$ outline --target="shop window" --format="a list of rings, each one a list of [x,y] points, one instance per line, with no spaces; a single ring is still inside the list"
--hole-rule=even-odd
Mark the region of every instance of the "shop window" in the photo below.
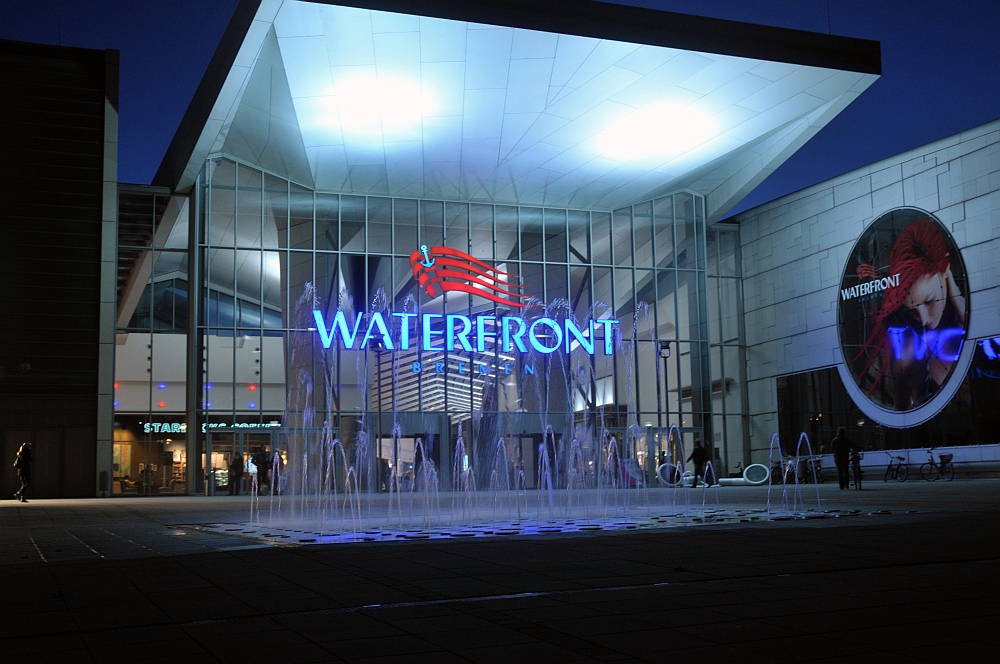
[[[420,244],[426,244],[429,246],[440,246],[444,245],[444,206],[443,202],[437,201],[432,201],[422,200],[419,202],[420,214],[419,222],[420,228]]]
[[[668,196],[654,201],[654,228],[653,239],[655,260],[658,267],[674,267],[674,231],[673,196]]]
[[[594,264],[611,265],[611,216],[607,213],[594,213],[592,216],[592,224],[593,228],[592,237],[592,244],[594,260]]]
[[[521,248],[521,259],[528,261],[544,261],[543,236],[543,227],[542,210],[535,208],[521,208],[519,217]]]
[[[340,248],[340,197],[336,195],[317,193],[315,197],[315,249],[322,251],[334,251]],[[302,249],[311,249],[307,239],[312,237],[313,220],[312,215],[313,197],[293,186],[292,193],[292,234],[291,248]]]
[[[615,264],[620,266],[633,264],[632,237],[633,232],[632,221],[631,208],[624,208],[615,211],[613,215],[613,226],[614,258]]]
[[[446,203],[446,226],[447,246],[465,252],[469,252],[469,205],[464,203]],[[411,249],[401,250],[397,253],[412,252],[416,247]]]
[[[366,217],[366,202],[365,197],[357,196],[341,196],[340,225],[342,247],[344,251],[361,252],[365,251],[366,243],[365,237]]]
[[[545,209],[544,213],[545,257],[546,262],[567,262],[566,211]]]
[[[392,244],[392,199],[369,197],[367,214],[368,250],[373,253],[384,254],[391,254],[393,249]],[[405,246],[400,246],[398,252],[403,253],[408,251]]]
[[[393,199],[393,219],[395,244],[397,253],[408,257],[411,253],[419,247],[418,236],[417,211],[417,201],[408,199]]]

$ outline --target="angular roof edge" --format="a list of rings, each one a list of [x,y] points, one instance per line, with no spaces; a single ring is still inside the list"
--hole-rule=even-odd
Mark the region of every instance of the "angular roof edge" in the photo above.
[[[876,41],[753,24],[590,0],[482,0],[475,2],[458,0],[309,0],[321,3],[519,28],[741,57],[881,75],[880,43]]]
[[[880,43],[875,41],[704,17],[589,0],[435,0],[306,0],[311,2],[550,32],[810,66],[881,75]],[[153,179],[152,184],[174,188],[179,184],[197,142],[263,0],[241,0]]]

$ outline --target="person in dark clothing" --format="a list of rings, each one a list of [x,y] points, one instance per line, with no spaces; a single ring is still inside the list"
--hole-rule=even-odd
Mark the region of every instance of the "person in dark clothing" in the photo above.
[[[240,491],[244,469],[244,460],[242,455],[234,452],[229,463],[229,472],[228,495],[240,495]]]
[[[152,468],[150,464],[146,464],[141,472],[142,476],[141,493],[144,495],[150,495],[152,492],[152,482],[153,484]]]
[[[271,463],[270,457],[263,444],[258,451],[251,457],[257,469],[257,477],[258,491],[264,493],[263,486],[269,486],[269,474]]]
[[[31,467],[33,460],[31,453],[31,443],[25,441],[20,448],[15,459],[14,466],[21,482],[21,488],[13,495],[21,502],[28,502],[26,498],[26,492],[31,483]]]
[[[831,448],[837,469],[840,488],[842,490],[847,489],[850,485],[850,478],[849,469],[851,450],[860,451],[861,447],[849,439],[845,427],[840,427],[831,442]]]
[[[693,486],[697,486],[699,480],[704,481],[704,472],[706,464],[709,459],[708,453],[702,445],[700,439],[696,439],[692,452],[687,461],[694,463],[695,469],[695,481]]]

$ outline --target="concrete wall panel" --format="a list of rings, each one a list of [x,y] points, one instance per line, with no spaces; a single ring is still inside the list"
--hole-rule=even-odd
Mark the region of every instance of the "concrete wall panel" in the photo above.
[[[926,209],[950,228],[965,260],[970,286],[971,338],[1000,336],[1000,120],[891,158],[795,193],[736,216],[741,232],[751,446],[754,461],[764,460],[772,432],[777,430],[776,377],[830,366],[840,360],[836,306],[838,289],[846,258],[865,227],[884,212],[903,205]]]

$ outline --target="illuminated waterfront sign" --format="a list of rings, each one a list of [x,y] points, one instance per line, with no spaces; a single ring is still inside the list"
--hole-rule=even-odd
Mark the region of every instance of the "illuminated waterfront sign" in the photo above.
[[[559,321],[546,316],[528,321],[519,316],[496,316],[483,314],[472,317],[459,314],[380,312],[348,314],[341,310],[336,311],[328,325],[321,310],[313,310],[316,330],[325,349],[330,349],[336,337],[340,338],[340,348],[366,350],[372,342],[384,350],[463,351],[469,353],[484,353],[493,351],[548,354],[563,350],[567,353],[578,347],[593,356],[600,347],[607,356],[613,355],[613,327],[620,321],[613,319],[588,320],[582,327],[569,318]],[[414,280],[433,298],[450,291],[472,294],[496,303],[518,308],[526,307],[517,275],[500,270],[466,253],[446,247],[421,245],[410,257]],[[598,344],[596,333],[598,327],[603,328],[603,344]],[[416,322],[417,338],[411,340],[411,321]],[[420,362],[414,362],[413,371],[419,374],[423,369]],[[444,362],[434,365],[435,372],[444,373]],[[398,327],[398,338],[393,338],[390,327]],[[465,373],[463,363],[458,363],[458,373]],[[503,365],[502,372],[511,373],[509,365]],[[486,374],[486,364],[479,364],[480,371]]]
[[[599,347],[605,355],[613,355],[613,327],[620,321],[613,319],[590,319],[582,328],[568,318],[561,321],[546,317],[540,317],[529,322],[518,316],[503,316],[481,315],[470,317],[461,314],[409,313],[392,312],[389,319],[399,319],[398,345],[391,332],[385,316],[380,312],[372,312],[366,316],[361,313],[354,314],[352,319],[342,310],[336,311],[329,326],[320,310],[314,310],[313,314],[323,348],[329,349],[339,335],[343,349],[365,349],[374,341],[386,350],[409,350],[418,348],[424,351],[459,350],[481,353],[487,352],[487,343],[503,352],[529,352],[529,348],[546,355],[563,349],[567,353],[577,346],[593,356]],[[410,339],[410,319],[419,319],[419,339]],[[595,333],[598,326],[603,327],[603,343],[599,343]],[[434,324],[443,320],[443,326]]]
[[[848,258],[838,293],[838,330],[844,362],[840,373],[857,406],[878,422],[892,426],[912,426],[932,417],[944,406],[959,387],[971,360],[972,348],[964,349],[969,318],[967,273],[957,246],[948,231],[932,214],[913,208],[902,208],[885,213],[865,229]]]

